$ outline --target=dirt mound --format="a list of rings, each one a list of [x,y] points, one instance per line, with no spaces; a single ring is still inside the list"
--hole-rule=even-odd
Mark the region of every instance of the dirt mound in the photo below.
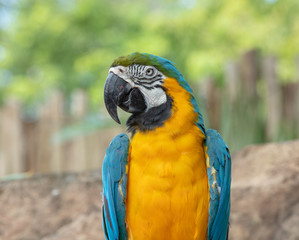
[[[251,146],[244,149],[238,153],[233,157],[232,176],[232,199],[231,228],[230,235],[231,239],[267,239],[278,240],[284,239],[293,240],[299,240],[299,141],[298,141],[277,144],[270,144],[258,146]]]
[[[21,180],[0,182],[0,239],[7,240],[97,240],[104,239],[101,223],[101,188],[100,170],[76,174],[41,175]],[[299,141],[248,147],[233,156],[232,179],[232,202],[230,238],[234,240],[247,239],[271,239],[275,240],[286,239],[292,240],[299,239]]]
[[[96,171],[79,174],[70,174],[54,175],[36,176],[25,180],[5,182],[0,185],[0,207],[1,211],[0,220],[0,240],[52,240],[56,239],[67,240],[99,240],[104,239],[101,223],[101,185],[100,174]]]

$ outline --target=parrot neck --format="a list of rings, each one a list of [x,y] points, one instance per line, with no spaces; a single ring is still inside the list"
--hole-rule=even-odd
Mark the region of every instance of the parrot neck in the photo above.
[[[181,85],[175,78],[166,78],[165,81],[164,86],[167,91],[167,93],[173,100],[172,112],[172,116],[164,123],[163,127],[156,130],[159,131],[165,131],[170,132],[173,136],[177,136],[185,133],[194,130],[194,127],[198,128],[197,123],[199,114],[192,103],[193,95],[183,87]],[[203,131],[199,131],[200,138],[205,139],[205,135]]]
[[[164,122],[169,118],[171,117],[171,113],[172,105],[173,101],[172,98],[167,95],[167,101],[159,106],[151,108],[146,112],[142,113],[138,113],[131,115],[126,124],[128,128],[128,132],[130,132],[134,135],[138,130],[142,132],[144,132],[155,129],[155,128],[163,126]]]

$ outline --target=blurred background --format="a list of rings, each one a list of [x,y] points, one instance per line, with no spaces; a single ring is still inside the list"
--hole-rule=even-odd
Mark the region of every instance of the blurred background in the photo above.
[[[107,145],[116,132],[125,129],[115,129],[116,124],[108,117],[103,105],[103,88],[109,66],[116,57],[137,51],[150,53],[167,58],[174,62],[193,88],[204,116],[206,126],[217,129],[223,136],[232,152],[236,152],[248,144],[295,139],[299,134],[299,43],[299,2],[295,0],[278,1],[274,0],[252,1],[165,0],[161,1],[91,0],[76,0],[68,1],[58,0],[44,1],[22,0],[0,0],[0,7],[0,146],[0,176],[24,172],[36,172],[80,170],[98,167]]]
[[[111,63],[116,57],[138,51],[150,53],[164,57],[176,63],[177,68],[191,85],[205,119],[206,127],[218,129],[233,154],[248,145],[267,142],[279,142],[299,138],[299,0],[246,0],[242,1],[228,0],[144,0],[50,0],[46,1],[24,0],[0,0],[0,178],[6,180],[20,178],[38,173],[79,172],[90,169],[99,169],[106,149],[110,141],[118,132],[125,131],[125,123],[127,115],[122,115],[122,126],[117,126],[107,114],[103,101],[103,86]]]

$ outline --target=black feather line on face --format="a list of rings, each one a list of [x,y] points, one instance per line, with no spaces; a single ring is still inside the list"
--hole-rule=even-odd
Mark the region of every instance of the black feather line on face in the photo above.
[[[126,124],[128,128],[128,132],[131,132],[133,135],[138,130],[143,132],[155,129],[156,127],[160,127],[163,126],[164,122],[171,116],[172,110],[172,105],[173,101],[170,96],[167,95],[167,102],[159,106],[151,108],[146,112],[142,113],[139,113],[131,115]]]

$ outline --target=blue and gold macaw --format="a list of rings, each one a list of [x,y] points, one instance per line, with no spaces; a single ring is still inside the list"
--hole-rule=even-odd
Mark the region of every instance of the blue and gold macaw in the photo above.
[[[128,131],[132,134],[130,140],[126,134],[121,134],[115,137],[108,148],[104,159],[102,171],[103,179],[103,226],[106,239],[111,240],[142,240],[211,239],[215,240],[227,239],[230,207],[231,160],[228,148],[219,134],[214,130],[205,130],[203,119],[197,105],[190,87],[171,61],[154,55],[142,53],[134,53],[116,59],[111,66],[104,88],[104,99],[107,110],[111,116],[116,122],[120,123],[117,112],[117,106],[131,114],[127,122]]]

